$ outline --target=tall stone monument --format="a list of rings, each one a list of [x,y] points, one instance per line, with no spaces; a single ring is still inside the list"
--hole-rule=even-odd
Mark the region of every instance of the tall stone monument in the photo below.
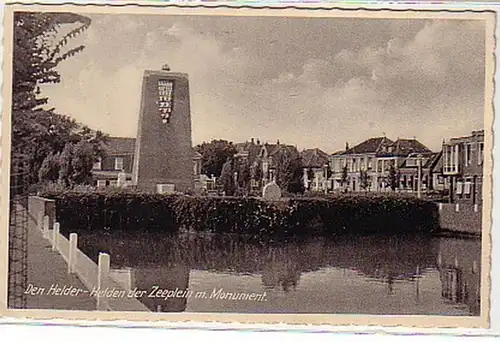
[[[141,104],[133,167],[133,182],[139,189],[149,192],[169,192],[173,190],[182,192],[188,189],[192,189],[194,185],[193,168],[189,84],[187,74],[170,72],[169,66],[165,66],[160,70],[156,71],[146,70],[143,77]]]

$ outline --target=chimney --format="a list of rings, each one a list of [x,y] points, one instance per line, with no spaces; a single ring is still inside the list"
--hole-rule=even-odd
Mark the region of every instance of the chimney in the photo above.
[[[346,142],[345,147],[346,152],[348,149],[349,151],[349,146],[348,142]]]
[[[254,138],[251,138],[251,143],[253,146],[254,142]]]
[[[275,144],[279,145],[280,143],[279,139],[277,139],[277,143]]]
[[[257,145],[260,145],[260,141],[261,140],[257,139]]]

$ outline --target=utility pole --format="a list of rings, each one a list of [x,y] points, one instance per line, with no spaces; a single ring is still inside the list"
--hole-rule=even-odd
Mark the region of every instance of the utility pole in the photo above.
[[[421,196],[421,182],[422,174],[421,170],[422,166],[421,163],[422,159],[422,155],[419,154],[417,157],[418,169],[418,174],[417,191],[417,196],[420,200]]]

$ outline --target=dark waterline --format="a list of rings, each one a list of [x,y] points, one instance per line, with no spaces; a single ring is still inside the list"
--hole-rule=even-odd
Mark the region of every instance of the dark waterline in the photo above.
[[[189,233],[170,235],[154,233],[132,234],[79,232],[79,248],[95,261],[100,251],[111,254],[111,267],[124,276],[129,287],[148,291],[156,285],[162,289],[212,293],[214,289],[221,292],[266,294],[264,300],[240,300],[189,298],[141,298],[142,302],[152,311],[182,312],[301,313],[408,314],[443,315],[479,315],[480,307],[479,297],[481,244],[479,239],[414,235],[400,236],[345,236],[291,239],[283,241],[261,241],[243,236],[218,235]]]

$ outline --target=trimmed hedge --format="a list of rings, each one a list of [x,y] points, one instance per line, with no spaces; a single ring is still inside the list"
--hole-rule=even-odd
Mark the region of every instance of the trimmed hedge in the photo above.
[[[292,198],[274,202],[264,201],[258,198],[224,197],[196,197],[180,195],[164,195],[133,192],[96,192],[50,191],[39,195],[56,200],[57,217],[63,231],[70,227],[74,230],[89,229],[136,231],[148,230],[170,232],[175,232],[180,229],[221,233],[248,234],[262,236],[355,234],[384,234],[432,232],[438,229],[438,212],[435,203],[410,197],[383,195],[332,195],[320,198]]]

